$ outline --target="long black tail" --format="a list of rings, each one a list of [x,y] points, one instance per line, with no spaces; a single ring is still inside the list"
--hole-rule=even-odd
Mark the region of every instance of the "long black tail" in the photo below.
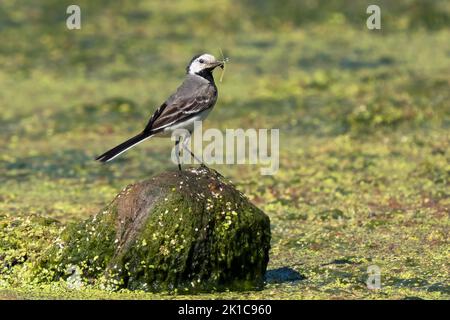
[[[118,156],[132,147],[149,138],[153,135],[146,133],[141,133],[122,143],[108,151],[97,157],[96,160],[103,162],[107,162],[114,159],[114,158]]]

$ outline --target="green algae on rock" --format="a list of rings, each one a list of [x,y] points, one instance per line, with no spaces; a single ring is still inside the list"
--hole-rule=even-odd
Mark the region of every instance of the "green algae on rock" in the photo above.
[[[57,243],[41,261],[41,267],[50,271],[54,279],[66,279],[75,268],[86,281],[94,283],[98,280],[105,280],[109,286],[134,290],[184,292],[258,289],[262,286],[268,261],[271,235],[269,218],[217,172],[202,166],[200,168],[179,172],[166,172],[145,181],[127,186],[103,211],[83,222],[69,227],[63,232]]]

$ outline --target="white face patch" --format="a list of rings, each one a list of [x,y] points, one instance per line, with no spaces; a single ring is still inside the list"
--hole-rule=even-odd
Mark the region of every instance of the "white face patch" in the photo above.
[[[209,65],[211,64],[217,62],[216,58],[213,56],[209,54],[204,54],[192,61],[189,67],[189,74],[195,74],[211,66]]]

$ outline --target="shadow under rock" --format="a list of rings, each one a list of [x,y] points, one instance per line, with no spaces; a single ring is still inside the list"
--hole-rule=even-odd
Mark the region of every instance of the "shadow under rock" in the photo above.
[[[304,280],[306,277],[302,275],[298,272],[288,267],[282,267],[277,269],[269,270],[266,273],[265,279],[266,277],[266,282],[270,284],[280,283],[291,282],[297,281]]]

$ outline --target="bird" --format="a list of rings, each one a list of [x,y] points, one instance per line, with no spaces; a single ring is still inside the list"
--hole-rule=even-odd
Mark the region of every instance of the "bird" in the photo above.
[[[194,122],[204,120],[213,108],[216,103],[218,96],[218,90],[213,77],[213,70],[218,67],[223,68],[227,59],[221,60],[216,59],[212,54],[205,53],[196,55],[193,57],[186,68],[186,75],[183,82],[176,90],[153,114],[149,119],[146,126],[141,132],[97,157],[96,160],[104,163],[112,160],[126,151],[144,141],[153,137],[170,137],[175,130],[182,129],[186,130],[191,134],[194,128]],[[178,164],[178,168],[181,172],[181,165],[179,160],[180,154],[179,147],[180,137],[176,137],[175,145]],[[183,146],[197,161],[201,162],[183,142]]]

